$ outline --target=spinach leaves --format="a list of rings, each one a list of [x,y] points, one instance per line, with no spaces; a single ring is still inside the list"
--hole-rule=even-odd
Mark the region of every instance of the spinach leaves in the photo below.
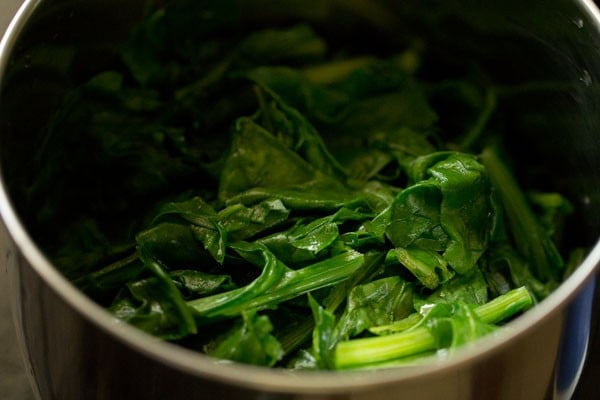
[[[411,44],[362,55],[338,40],[314,20],[283,17],[277,26],[247,20],[232,11],[235,1],[180,1],[161,7],[134,29],[113,71],[105,71],[71,92],[51,123],[38,162],[47,167],[30,190],[30,202],[41,226],[65,228],[46,246],[56,262],[77,285],[108,308],[114,316],[163,339],[185,344],[215,357],[256,365],[332,369],[388,367],[413,362],[415,357],[457,347],[485,335],[545,297],[561,281],[565,268],[554,241],[569,203],[557,193],[524,193],[494,146],[488,145],[486,131],[497,132],[491,118],[498,105],[493,86],[482,87],[466,75],[464,80],[430,81],[419,73],[420,55]],[[447,131],[431,98],[443,95],[466,113],[460,133]],[[66,217],[57,204],[75,204],[68,223],[56,224]],[[63,190],[44,197],[51,185]],[[65,155],[77,154],[63,165]],[[70,184],[83,180],[76,191]]]

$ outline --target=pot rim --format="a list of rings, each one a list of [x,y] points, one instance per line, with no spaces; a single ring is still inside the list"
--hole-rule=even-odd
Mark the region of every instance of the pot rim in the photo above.
[[[0,216],[12,240],[24,258],[46,284],[67,304],[74,309],[84,318],[114,338],[150,358],[189,374],[238,386],[272,392],[318,394],[345,392],[352,390],[366,390],[371,387],[393,383],[404,380],[418,379],[460,368],[503,350],[514,340],[524,335],[530,330],[551,318],[553,313],[560,312],[585,284],[592,280],[600,261],[600,240],[596,243],[580,266],[549,296],[523,315],[508,324],[496,334],[479,339],[476,343],[464,346],[448,357],[443,359],[436,355],[425,358],[421,364],[409,367],[369,371],[291,371],[258,367],[216,360],[203,354],[160,340],[117,319],[81,292],[60,273],[45,256],[28,234],[9,199],[2,174],[0,169]],[[0,43],[0,85],[15,43],[34,12],[44,0],[25,0],[8,27]],[[575,0],[589,19],[600,33],[600,12],[592,0]]]

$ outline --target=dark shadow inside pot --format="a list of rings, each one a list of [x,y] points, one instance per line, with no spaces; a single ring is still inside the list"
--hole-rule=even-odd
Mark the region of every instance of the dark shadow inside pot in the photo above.
[[[569,232],[578,231],[565,239],[589,246],[595,242],[600,221],[595,209],[598,202],[599,141],[597,137],[599,104],[596,81],[598,42],[594,26],[584,25],[574,5],[568,10],[510,2],[492,6],[466,1],[451,5],[407,5],[402,2],[368,6],[358,1],[346,6],[324,5],[312,9],[295,2],[288,4],[250,3],[235,17],[247,22],[236,21],[236,29],[267,23],[273,25],[304,19],[312,20],[316,28],[341,46],[350,42],[357,53],[366,52],[387,54],[413,46],[427,46],[420,73],[423,79],[432,82],[459,78],[468,74],[477,74],[479,67],[498,88],[498,110],[494,118],[501,122],[505,142],[523,187],[564,192],[574,204],[577,215]],[[66,166],[49,179],[48,194],[60,190],[61,196],[51,195],[36,203],[29,198],[31,185],[48,167],[39,160],[40,149],[47,141],[44,132],[65,94],[100,71],[121,66],[117,46],[126,36],[133,22],[141,16],[141,3],[132,3],[113,14],[109,5],[62,1],[41,5],[14,50],[3,81],[2,104],[2,168],[15,206],[33,235],[43,243],[51,231],[56,238],[57,220],[64,227],[77,212],[115,221],[133,214],[126,189],[128,182],[120,182],[118,173],[98,167],[99,163],[80,166],[73,165],[75,157],[63,154],[59,163]],[[158,199],[169,190],[184,190],[189,180],[157,189],[150,198]],[[453,129],[453,114],[461,111],[450,109],[447,113],[441,112],[440,121]],[[111,209],[95,207],[91,198],[104,196]],[[97,149],[90,145],[79,150],[92,156]],[[71,171],[86,167],[86,179]],[[199,179],[194,172],[185,171],[190,179]],[[53,208],[54,217],[49,217],[45,208]],[[123,190],[120,197],[113,188]],[[126,199],[108,201],[109,197]],[[48,207],[51,200],[59,204]]]

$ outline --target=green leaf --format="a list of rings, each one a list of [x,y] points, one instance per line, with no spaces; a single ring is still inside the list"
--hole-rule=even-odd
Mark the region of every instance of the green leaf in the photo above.
[[[456,275],[451,279],[445,283],[432,293],[425,297],[419,296],[415,299],[415,309],[418,310],[429,307],[434,304],[453,302],[460,302],[471,305],[482,305],[488,301],[488,286],[483,274],[479,269],[475,269],[471,273],[464,275]]]
[[[133,76],[142,86],[146,86],[151,83],[163,80],[168,71],[165,67],[164,63],[161,63],[167,44],[167,28],[164,10],[158,10],[133,29],[127,42],[122,46],[121,57]]]
[[[171,57],[183,58],[188,63],[201,60],[202,55],[200,44],[210,41],[213,46],[215,37],[230,31],[238,26],[242,17],[243,2],[239,0],[222,0],[218,1],[206,0],[199,1],[193,0],[179,0],[169,4],[166,8],[166,22],[169,39],[168,43],[176,55]]]
[[[194,270],[178,270],[170,273],[170,276],[182,292],[186,294],[186,298],[210,295],[215,293],[234,289],[235,285],[230,275],[216,275]]]
[[[327,44],[322,38],[317,35],[309,25],[303,24],[299,24],[288,28],[278,29],[268,29],[252,33],[239,44],[235,50],[237,58],[242,59],[246,63],[265,65],[271,64],[309,62],[313,60],[322,58],[325,54],[327,50]]]
[[[340,129],[349,134],[364,134],[369,132],[386,131],[407,128],[418,130],[430,128],[437,118],[435,114],[429,107],[421,93],[412,88],[408,88],[402,91],[365,99],[349,106],[343,111]]]
[[[175,340],[183,338],[196,331],[187,328],[180,318],[180,314],[177,308],[171,300],[164,294],[161,282],[156,279],[147,280],[134,282],[127,285],[127,295],[123,295],[115,300],[108,310],[116,317],[148,333],[167,340]]]
[[[143,248],[148,257],[157,260],[162,264],[168,266],[171,270],[180,269],[193,265],[202,264],[207,258],[201,247],[193,230],[189,225],[185,224],[169,222],[163,222],[154,226],[139,233],[136,238],[139,248]]]
[[[497,275],[499,275],[509,282],[509,288],[522,286],[526,287],[540,300],[546,298],[557,285],[554,281],[547,282],[543,282],[536,278],[529,263],[511,246],[506,244],[497,245],[492,248],[486,258],[487,261],[485,270],[489,277],[494,277],[498,279]]]
[[[273,367],[290,362],[302,368],[377,368],[411,363],[420,356],[454,348],[490,332],[490,325],[508,320],[549,294],[583,257],[583,249],[574,253],[566,268],[557,250],[565,217],[571,207],[561,194],[522,192],[493,148],[477,156],[463,153],[504,132],[503,120],[493,118],[497,106],[518,94],[547,91],[543,83],[524,83],[512,88],[492,80],[476,64],[437,63],[438,50],[395,17],[397,12],[417,13],[429,27],[445,26],[450,8],[432,13],[415,4],[378,5],[366,0],[315,2],[308,7],[294,0],[262,1],[260,7],[237,0],[179,0],[145,3],[144,16],[115,56],[102,62],[110,66],[70,93],[48,125],[31,170],[26,168],[21,206],[36,237],[45,239],[43,248],[74,282],[120,318],[158,337],[190,345],[219,358]],[[63,75],[74,60],[69,54],[59,67]],[[454,42],[436,35],[456,53]],[[326,23],[335,20],[347,31]]]
[[[354,287],[349,294],[346,308],[337,325],[337,334],[340,339],[347,339],[358,335],[373,326],[388,324],[408,316],[412,311],[412,297],[413,291],[411,285],[396,276],[377,280]]]
[[[102,296],[111,291],[122,287],[131,281],[138,279],[145,269],[143,264],[139,260],[137,252],[133,253],[110,264],[102,268],[85,275],[75,280],[74,283],[85,292],[93,296]]]
[[[462,274],[466,273],[474,268],[477,261],[486,249],[491,219],[490,188],[485,169],[474,156],[458,153],[449,156],[446,160],[439,162],[429,169],[432,179],[441,190],[442,196],[440,215],[441,226],[448,235],[449,241],[443,255],[453,269]]]
[[[404,127],[397,130],[393,130],[384,132],[376,132],[370,139],[370,145],[376,148],[384,150],[393,156],[407,174],[415,158],[427,155],[436,152],[436,148],[429,142],[427,134]]]
[[[164,285],[159,277],[151,277],[140,280],[130,281],[126,286],[128,294],[121,293],[109,308],[116,316],[145,331],[162,338],[170,340],[180,339],[195,332],[184,325],[184,321],[173,299],[168,297]],[[230,290],[235,287],[230,277],[223,275],[214,275],[192,270],[180,270],[169,273],[169,277],[181,292],[183,297],[206,295],[225,290]]]
[[[425,181],[409,187],[399,193],[392,204],[389,224],[386,229],[386,235],[395,247],[407,248],[411,246],[429,250],[442,251],[448,246],[449,238],[441,225],[441,209],[442,195],[436,184]]]
[[[337,115],[348,100],[347,95],[342,92],[316,84],[310,80],[304,72],[297,69],[281,66],[266,66],[250,70],[246,77],[256,84],[268,97],[273,98],[274,102],[265,101],[261,110],[265,114],[260,116],[266,124],[277,122],[280,127],[286,126],[286,110],[281,109],[282,104],[288,111],[294,109],[298,111],[313,123],[326,122],[334,122]],[[279,122],[273,117],[282,118]],[[277,117],[277,113],[283,114]]]
[[[352,208],[356,208],[361,206],[368,207],[369,205],[368,197],[361,193],[352,191],[348,189],[338,181],[332,179],[319,177],[318,179],[312,180],[297,184],[288,185],[281,187],[270,187],[266,188],[258,187],[249,189],[237,195],[227,198],[226,205],[241,203],[245,205],[251,205],[261,201],[273,198],[277,198],[288,208],[292,210],[306,210],[332,212],[343,207]]]
[[[324,217],[305,224],[301,223],[297,224],[288,230],[283,232],[279,232],[258,240],[258,241],[266,246],[280,259],[285,263],[292,265],[296,265],[308,261],[315,260],[320,253],[332,245],[339,238],[339,233],[337,223],[333,221],[331,217]]]
[[[242,314],[242,320],[212,349],[207,354],[217,358],[230,360],[248,364],[266,366],[272,366],[283,357],[281,346],[275,337],[271,333],[273,327],[267,316],[260,316],[254,311],[244,311]]]
[[[426,250],[443,252],[443,257],[456,272],[464,274],[473,269],[486,248],[493,220],[493,212],[490,187],[484,167],[471,155],[444,152],[426,156],[422,160],[418,158],[413,162],[421,172],[413,173],[413,177],[425,179],[405,189],[397,196],[392,205],[390,221],[385,233],[396,247],[407,248],[418,248]]]
[[[320,306],[314,298],[309,295],[309,302],[313,315],[315,321],[315,325],[313,330],[312,353],[315,359],[317,366],[321,369],[333,369],[333,351],[337,342],[336,327],[336,318],[334,314]]]
[[[154,220],[158,221],[175,216],[182,219],[190,224],[189,228],[193,232],[194,236],[221,265],[224,261],[228,241],[245,240],[278,224],[287,220],[289,212],[279,200],[266,200],[249,208],[239,204],[227,207],[217,212],[199,197],[195,197],[188,200],[165,203],[158,211]]]
[[[250,120],[244,118],[237,121],[230,153],[223,168],[220,181],[219,198],[225,201],[236,195],[253,188],[279,188],[302,184],[323,178],[321,174],[294,152],[290,150],[268,132]]]
[[[439,303],[434,305],[419,324],[426,327],[435,338],[438,348],[454,349],[465,344],[473,341],[494,331],[495,326],[482,322],[475,311],[470,306],[460,302],[454,303]]]
[[[559,235],[563,232],[564,223],[567,216],[573,213],[574,209],[570,201],[565,197],[559,193],[528,192],[527,198],[531,205],[533,211],[539,216],[540,222],[550,236],[556,239],[560,239]]]
[[[145,241],[138,245],[140,258],[144,265],[152,274],[153,278],[131,283],[127,286],[132,298],[125,297],[118,300],[109,308],[117,317],[126,321],[149,333],[168,340],[179,339],[198,332],[190,309],[185,302],[181,293],[171,278],[165,271]]]
[[[234,241],[245,240],[251,238],[284,222],[288,219],[290,212],[279,199],[268,199],[257,204],[251,207],[246,207],[241,204],[232,205],[221,210],[218,215],[221,224],[227,230],[229,238]]]
[[[323,173],[334,178],[344,181],[346,176],[344,169],[328,150],[322,138],[313,126],[299,111],[285,103],[280,96],[269,88],[262,86],[265,95],[269,97],[270,102],[266,99],[261,99],[262,93],[258,93],[262,104],[261,111],[264,127],[285,143],[311,165]],[[249,74],[251,79],[255,75]],[[259,79],[256,83],[261,84]]]
[[[156,222],[167,217],[177,216],[189,224],[187,227],[192,234],[194,239],[203,244],[203,246],[213,257],[218,262],[222,264],[225,257],[227,238],[227,232],[220,222],[214,209],[197,196],[191,199],[178,202],[170,202],[163,205],[158,211],[154,219]],[[175,246],[180,245],[177,243],[173,243]],[[155,231],[159,228],[154,228]]]

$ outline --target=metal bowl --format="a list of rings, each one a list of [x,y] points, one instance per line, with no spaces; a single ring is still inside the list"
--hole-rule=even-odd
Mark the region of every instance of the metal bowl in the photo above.
[[[444,55],[460,60],[467,56],[476,58],[504,79],[553,79],[571,86],[568,96],[532,91],[531,96],[513,106],[533,108],[549,118],[533,121],[514,120],[515,132],[509,139],[518,167],[527,168],[534,164],[573,199],[578,210],[576,223],[568,232],[573,241],[589,247],[589,253],[579,268],[550,296],[495,336],[485,338],[444,360],[434,359],[415,367],[368,372],[294,372],[215,362],[211,358],[154,338],[120,322],[80,292],[53,267],[40,248],[24,213],[16,187],[31,171],[29,160],[33,149],[40,143],[38,133],[56,107],[57,101],[78,77],[85,77],[101,66],[140,15],[145,1],[56,0],[26,0],[0,43],[0,163],[1,167],[0,212],[7,235],[2,254],[9,273],[12,303],[19,337],[36,395],[42,399],[336,399],[521,399],[570,398],[576,384],[587,350],[595,271],[600,260],[600,245],[596,243],[600,225],[600,95],[597,84],[600,77],[600,14],[591,1],[456,1],[449,23],[430,27],[417,20],[407,24],[421,30]],[[401,2],[388,2],[398,14],[372,15],[390,22],[403,20]],[[312,4],[286,1],[309,17]],[[242,3],[249,10],[262,10],[268,0]],[[436,1],[414,6],[424,14],[435,11]],[[327,23],[336,24],[335,15]]]

